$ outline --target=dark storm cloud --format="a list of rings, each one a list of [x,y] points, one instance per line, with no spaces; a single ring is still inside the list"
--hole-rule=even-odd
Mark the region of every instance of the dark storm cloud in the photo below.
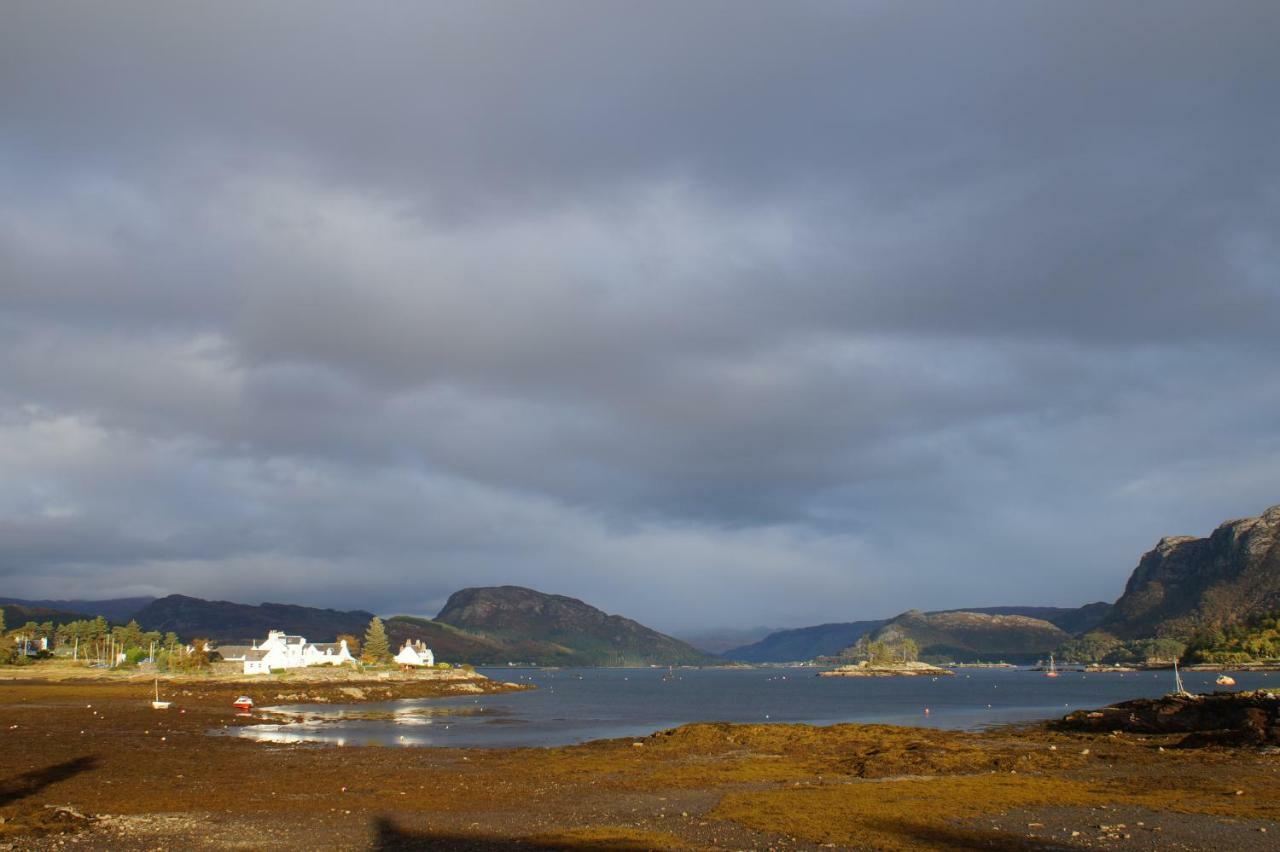
[[[1113,597],[1139,552],[1164,533],[1193,532],[1280,501],[1280,385],[1272,369],[1280,355],[1280,111],[1274,110],[1280,13],[1273,4],[703,4],[408,5],[360,11],[312,3],[243,7],[18,4],[0,27],[0,464],[0,578],[30,596],[165,591],[428,611],[464,583],[517,582],[576,595],[671,628],[715,620],[786,623],[883,615],[902,608]]]

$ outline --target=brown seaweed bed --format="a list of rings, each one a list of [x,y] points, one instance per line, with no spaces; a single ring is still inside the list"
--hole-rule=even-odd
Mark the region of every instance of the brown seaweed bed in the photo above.
[[[1236,744],[1192,730],[1139,729],[1143,719],[1186,719],[1139,703],[1078,722],[963,732],[869,725],[837,726],[693,724],[638,739],[601,741],[565,748],[500,750],[348,748],[264,744],[204,736],[207,728],[244,723],[227,705],[236,684],[172,685],[173,709],[157,712],[149,707],[150,683],[24,683],[0,686],[0,849],[54,848],[60,844],[103,849],[185,848],[432,849],[937,848],[1272,848],[1280,825],[1280,759],[1271,748]],[[418,682],[402,689],[419,697],[427,687]]]

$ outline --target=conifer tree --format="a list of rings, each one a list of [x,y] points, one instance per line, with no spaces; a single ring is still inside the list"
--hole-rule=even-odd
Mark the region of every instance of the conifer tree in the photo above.
[[[381,619],[375,616],[370,623],[364,638],[362,659],[369,663],[384,663],[390,656],[388,640],[384,625]]]

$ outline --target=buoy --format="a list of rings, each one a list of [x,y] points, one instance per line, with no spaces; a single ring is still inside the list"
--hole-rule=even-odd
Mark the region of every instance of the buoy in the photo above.
[[[925,709],[924,707],[924,712],[925,716],[930,714],[930,710],[927,706]]]

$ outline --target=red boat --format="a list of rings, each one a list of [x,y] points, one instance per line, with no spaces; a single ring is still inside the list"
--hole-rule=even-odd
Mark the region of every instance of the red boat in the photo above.
[[[249,696],[241,696],[233,702],[233,707],[245,711],[251,710],[254,706],[253,701]]]

